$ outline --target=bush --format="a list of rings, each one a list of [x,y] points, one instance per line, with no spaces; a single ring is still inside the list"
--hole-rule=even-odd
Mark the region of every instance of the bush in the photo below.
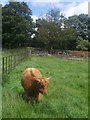
[[[90,49],[90,42],[88,40],[82,39],[80,36],[78,39],[76,48],[79,50],[85,50],[85,51],[89,49]]]

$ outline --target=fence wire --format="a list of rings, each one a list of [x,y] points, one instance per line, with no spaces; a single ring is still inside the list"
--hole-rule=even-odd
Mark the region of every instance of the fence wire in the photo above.
[[[2,57],[2,62],[1,66],[2,70],[2,74],[9,74],[20,62],[21,61],[28,57],[28,52],[24,52],[26,53],[21,53],[13,55],[9,55],[9,56]]]

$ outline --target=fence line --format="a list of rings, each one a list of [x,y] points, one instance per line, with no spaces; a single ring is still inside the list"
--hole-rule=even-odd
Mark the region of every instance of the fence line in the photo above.
[[[3,57],[2,58],[2,74],[9,74],[20,62],[21,61],[28,57],[28,52],[23,52],[25,53],[14,54],[16,55],[11,55]]]

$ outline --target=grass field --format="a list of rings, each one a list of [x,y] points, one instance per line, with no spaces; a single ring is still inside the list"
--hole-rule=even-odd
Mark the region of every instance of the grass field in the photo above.
[[[87,118],[88,116],[88,62],[86,61],[79,61],[67,60],[63,60],[58,58],[52,57],[33,57],[30,59],[28,58],[27,60],[22,62],[11,72],[9,76],[3,76],[3,103],[2,108],[3,106],[2,113],[2,117],[5,118]],[[33,102],[33,103],[25,101],[22,97],[22,94],[24,91],[21,85],[20,80],[22,71],[27,67],[35,67],[39,69],[42,73],[43,75],[48,77],[51,76],[52,76],[52,80],[51,78],[48,91],[48,95],[42,96],[42,100],[41,102],[37,104]]]

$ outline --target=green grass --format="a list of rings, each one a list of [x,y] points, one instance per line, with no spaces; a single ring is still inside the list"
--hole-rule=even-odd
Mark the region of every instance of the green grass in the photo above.
[[[1,58],[5,56],[13,55],[21,53],[23,53],[27,50],[29,49],[25,48],[18,48],[16,49],[2,49],[2,53],[1,51],[2,55],[1,57],[0,55]]]
[[[9,76],[3,76],[3,109],[2,114],[3,118],[87,118],[88,116],[88,62],[86,61],[81,61],[63,60],[58,58],[52,57],[32,57],[32,58],[20,63],[12,72]],[[22,94],[24,91],[21,85],[20,80],[22,71],[27,67],[35,67],[39,69],[42,73],[43,75],[47,77],[52,76],[52,78],[50,81],[48,92],[48,95],[42,96],[42,100],[41,102],[37,104],[33,102],[33,103],[25,101],[22,97]]]

